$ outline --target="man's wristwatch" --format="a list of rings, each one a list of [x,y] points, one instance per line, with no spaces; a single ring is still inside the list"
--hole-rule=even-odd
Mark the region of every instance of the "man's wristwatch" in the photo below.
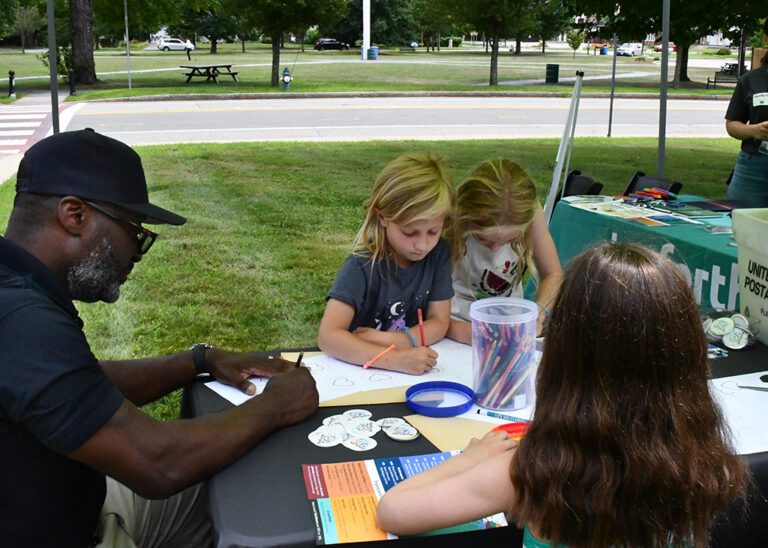
[[[197,343],[192,348],[192,353],[195,370],[197,376],[206,375],[210,374],[206,361],[206,351],[214,347],[213,345],[206,343]]]

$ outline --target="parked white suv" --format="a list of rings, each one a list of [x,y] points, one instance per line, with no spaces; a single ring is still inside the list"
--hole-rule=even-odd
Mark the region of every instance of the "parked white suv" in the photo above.
[[[160,39],[157,43],[157,48],[163,51],[168,51],[173,50],[182,51],[187,50],[193,51],[196,47],[188,40],[184,41],[180,39],[176,38],[166,38],[164,39]]]
[[[633,56],[642,54],[643,47],[641,43],[624,43],[617,48],[616,54],[619,56]]]

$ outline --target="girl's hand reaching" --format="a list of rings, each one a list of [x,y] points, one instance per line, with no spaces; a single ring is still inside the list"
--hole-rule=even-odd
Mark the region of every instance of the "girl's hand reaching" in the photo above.
[[[496,455],[515,449],[518,444],[503,431],[491,431],[481,439],[472,438],[468,446],[463,450],[462,455],[467,458],[475,460],[477,462],[482,462]]]

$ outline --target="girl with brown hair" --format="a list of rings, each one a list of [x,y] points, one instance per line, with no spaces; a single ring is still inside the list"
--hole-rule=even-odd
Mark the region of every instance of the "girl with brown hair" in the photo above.
[[[553,308],[537,380],[537,398],[533,423],[518,447],[502,433],[489,434],[446,463],[398,484],[381,499],[377,516],[381,527],[396,534],[410,534],[464,522],[502,511],[526,529],[524,543],[526,548],[564,545],[570,547],[644,546],[706,546],[711,521],[732,499],[743,494],[746,472],[729,446],[720,414],[709,392],[706,347],[696,303],[683,275],[671,261],[639,245],[604,244],[573,259]]]

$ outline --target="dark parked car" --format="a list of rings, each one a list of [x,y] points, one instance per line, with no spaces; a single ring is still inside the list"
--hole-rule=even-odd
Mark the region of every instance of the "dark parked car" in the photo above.
[[[332,38],[319,38],[314,45],[314,49],[319,51],[335,49],[336,50],[349,50],[349,44],[342,42]]]

